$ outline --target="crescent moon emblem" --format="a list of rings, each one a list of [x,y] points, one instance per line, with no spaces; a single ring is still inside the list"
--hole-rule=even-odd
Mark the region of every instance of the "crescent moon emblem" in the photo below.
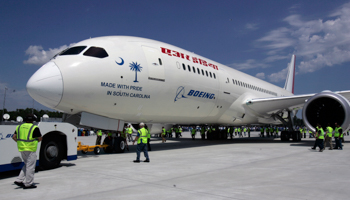
[[[120,57],[118,57],[122,60],[121,61],[119,64],[116,60],[115,62],[119,65],[123,65],[124,64],[124,60]]]

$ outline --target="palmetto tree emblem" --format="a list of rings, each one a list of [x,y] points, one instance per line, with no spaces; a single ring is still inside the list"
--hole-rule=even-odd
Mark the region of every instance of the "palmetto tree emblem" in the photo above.
[[[136,61],[136,63],[132,62],[129,67],[130,67],[130,70],[135,71],[135,78],[134,82],[138,82],[137,79],[137,72],[141,72],[142,68],[139,63],[138,65]]]

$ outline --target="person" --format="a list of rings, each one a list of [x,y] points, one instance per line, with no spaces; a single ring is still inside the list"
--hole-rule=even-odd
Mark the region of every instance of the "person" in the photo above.
[[[279,131],[278,127],[275,127],[275,138],[278,138],[279,136],[278,131],[279,133]]]
[[[193,127],[191,131],[191,135],[193,140],[195,139],[196,129],[196,127]]]
[[[260,127],[260,137],[264,137],[264,128],[262,127]]]
[[[241,127],[238,127],[238,131],[239,137],[243,137],[242,132],[242,131]]]
[[[36,152],[38,143],[42,141],[42,136],[38,126],[34,125],[33,123],[36,119],[35,115],[29,113],[24,120],[27,122],[17,126],[14,134],[12,139],[17,142],[17,146],[23,160],[24,164],[21,170],[19,175],[14,183],[18,186],[23,187],[23,189],[32,189],[38,187],[34,183],[34,177],[37,158]]]
[[[230,132],[230,138],[233,139],[234,135],[233,136],[234,128],[235,127],[230,127],[229,134]]]
[[[182,129],[179,125],[178,129],[179,131],[179,137],[182,137]]]
[[[244,136],[246,136],[247,128],[245,127],[243,128]]]
[[[317,145],[312,148],[313,149],[315,150],[316,148],[316,146],[318,146],[320,150],[319,151],[319,152],[323,152],[324,146],[323,144],[324,140],[324,131],[320,124],[317,124],[316,129],[316,137],[315,135],[316,140],[315,145]]]
[[[129,124],[127,129],[128,137],[129,142],[133,141],[132,132],[133,134],[133,129],[132,129],[130,124]]]
[[[100,145],[101,144],[102,132],[103,131],[99,130],[97,132],[96,145]]]
[[[167,131],[167,136],[169,139],[171,134],[172,136],[172,128],[168,128],[170,129]]]
[[[201,135],[201,139],[204,140],[205,138],[205,132],[206,130],[204,126],[202,126],[200,131]]]
[[[248,136],[249,137],[250,137],[250,133],[251,129],[250,127],[247,128]],[[232,138],[231,137],[231,139],[232,139]]]
[[[334,137],[335,139],[335,148],[333,149],[338,149],[342,150],[341,135],[343,134],[342,127],[339,127],[341,126],[337,123],[335,123]]]
[[[151,137],[150,131],[147,125],[145,125],[145,129],[147,130],[147,143],[148,151],[151,151],[150,141]]]
[[[310,129],[308,130],[309,134],[309,138],[312,138],[313,136],[313,134],[311,130]]]
[[[304,138],[306,138],[306,135],[307,131],[306,127],[303,128]]]
[[[150,161],[147,149],[147,135],[148,131],[144,128],[145,124],[141,122],[139,125],[140,129],[138,131],[137,135],[133,141],[133,146],[136,141],[137,141],[137,156],[136,160],[132,161],[135,163],[139,163],[140,161],[140,154],[142,150],[146,159],[144,162],[150,162]]]
[[[299,129],[300,134],[300,138],[304,137],[303,136],[303,128],[301,126]]]
[[[166,131],[164,127],[162,127],[162,135],[161,133],[162,139],[162,143],[166,142],[165,135],[166,137]]]
[[[333,150],[332,138],[333,134],[333,129],[330,125],[329,122],[326,128],[326,134],[324,147],[325,149],[328,142],[330,145],[330,146],[329,150]]]
[[[129,152],[129,148],[127,142],[127,138],[126,140],[127,136],[127,131],[125,127],[122,132],[121,130],[120,136],[123,138],[123,139],[126,145],[126,148]]]

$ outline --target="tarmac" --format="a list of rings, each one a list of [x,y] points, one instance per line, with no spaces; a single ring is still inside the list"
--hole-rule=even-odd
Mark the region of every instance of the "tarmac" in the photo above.
[[[17,199],[35,200],[46,199],[120,199],[127,200],[132,199],[153,200],[174,199],[178,200],[193,199],[212,199],[216,200],[225,199],[257,199],[261,200],[282,199],[350,199],[350,191],[347,187],[350,183],[350,175],[349,168],[350,164],[348,142],[344,142],[344,150],[325,150],[321,152],[309,149],[314,145],[314,138],[303,138],[301,142],[281,142],[279,138],[260,138],[257,132],[253,132],[250,138],[244,137],[225,140],[200,140],[198,132],[196,140],[191,140],[189,132],[184,132],[182,139],[169,138],[163,145],[160,138],[152,138],[151,143],[152,149],[149,153],[151,163],[133,163],[136,157],[136,145],[130,145],[130,151],[120,154],[106,154],[102,151],[98,156],[91,152],[85,155],[78,151],[78,159],[74,161],[63,161],[58,169],[35,172],[35,179],[36,189],[25,190],[13,184],[19,172],[15,171],[0,173],[0,199]],[[96,136],[78,137],[78,141],[88,145],[94,145]],[[348,140],[349,136],[345,136],[345,140]],[[143,153],[140,160],[144,160]]]

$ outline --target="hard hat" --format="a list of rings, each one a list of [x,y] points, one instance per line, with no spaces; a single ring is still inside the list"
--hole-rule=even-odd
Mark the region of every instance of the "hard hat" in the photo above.
[[[144,126],[145,125],[142,121],[139,125],[140,126]]]

